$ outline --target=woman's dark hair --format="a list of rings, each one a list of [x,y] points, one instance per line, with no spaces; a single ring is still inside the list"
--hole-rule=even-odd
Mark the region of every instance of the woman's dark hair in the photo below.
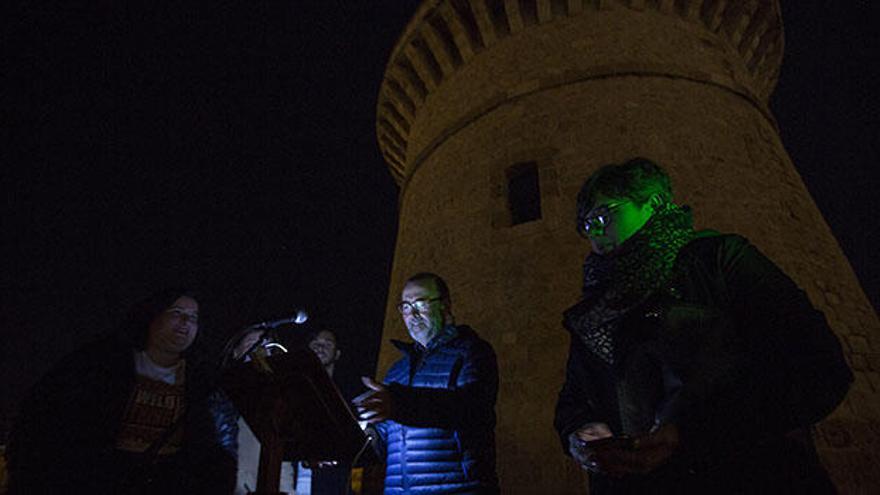
[[[168,288],[153,293],[133,305],[128,312],[119,329],[120,336],[130,343],[133,348],[143,350],[146,345],[149,327],[153,320],[172,305],[178,298],[186,296],[198,300],[194,292],[184,288]],[[198,341],[198,332],[196,338]]]
[[[640,206],[650,199],[656,193],[665,204],[672,200],[672,190],[670,178],[659,165],[648,159],[637,157],[620,164],[610,164],[602,166],[586,180],[577,197],[577,212],[579,225],[588,212],[594,207],[595,199],[599,194],[611,198],[626,198]]]

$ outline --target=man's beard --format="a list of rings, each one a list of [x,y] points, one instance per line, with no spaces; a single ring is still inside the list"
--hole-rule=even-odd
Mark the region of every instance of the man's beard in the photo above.
[[[424,332],[430,328],[430,322],[423,320],[418,320],[411,323],[410,329],[415,332],[420,332],[418,333]]]
[[[435,325],[429,319],[418,318],[413,321],[409,328],[411,333],[420,335],[429,334],[435,330]]]

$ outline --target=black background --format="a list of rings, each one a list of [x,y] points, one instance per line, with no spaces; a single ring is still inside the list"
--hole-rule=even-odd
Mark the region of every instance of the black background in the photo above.
[[[355,374],[372,374],[380,340],[397,221],[396,190],[375,142],[375,104],[387,57],[419,1],[329,1],[212,3],[204,6],[127,5],[123,2],[6,3],[3,21],[4,64],[2,180],[3,188],[0,329],[0,413],[6,426],[24,390],[57,359],[84,340],[111,329],[131,301],[161,286],[187,284],[201,291],[204,338],[215,344],[243,324],[290,315],[295,307],[309,308],[315,322],[338,330],[343,351],[341,368]],[[785,145],[876,308],[880,305],[880,258],[877,254],[880,183],[878,171],[878,12],[872,1],[812,2],[783,1],[787,54],[772,105]]]

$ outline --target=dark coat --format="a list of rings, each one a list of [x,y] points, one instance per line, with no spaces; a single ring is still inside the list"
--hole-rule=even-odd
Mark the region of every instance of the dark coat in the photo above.
[[[764,493],[792,493],[796,486],[812,492],[819,488],[833,491],[809,440],[809,427],[832,412],[844,397],[852,380],[839,343],[821,313],[813,308],[803,292],[779,269],[744,238],[734,235],[704,235],[686,245],[678,254],[670,283],[646,304],[627,313],[615,334],[619,347],[619,357],[612,366],[592,355],[577,335],[572,335],[566,378],[557,403],[555,422],[565,453],[569,453],[568,436],[588,422],[606,422],[615,434],[646,432],[653,424],[675,423],[679,429],[682,444],[671,461],[647,476],[612,480],[599,475],[591,476],[591,493],[752,493],[756,489]]]
[[[495,405],[498,387],[498,372],[495,354],[491,346],[467,326],[459,326],[449,338],[436,338],[426,349],[417,344],[394,343],[404,353],[404,357],[392,366],[385,379],[393,398],[395,419],[379,423],[376,427],[386,451],[385,494],[428,494],[497,491],[497,476],[495,470]]]
[[[14,426],[8,451],[10,475],[10,494],[68,493],[119,493],[118,484],[133,471],[132,456],[115,452],[114,445],[124,412],[135,383],[133,350],[124,340],[113,337],[96,342],[68,356],[37,383],[23,404]],[[233,493],[236,473],[236,435],[235,412],[230,403],[210,387],[206,378],[189,360],[186,367],[184,435],[183,448],[165,465],[174,475],[176,488],[169,493]]]

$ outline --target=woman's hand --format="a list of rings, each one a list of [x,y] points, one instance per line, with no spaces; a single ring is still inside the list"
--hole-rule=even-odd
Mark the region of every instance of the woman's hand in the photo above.
[[[631,439],[621,438],[619,442],[614,440],[595,442],[601,438],[609,438],[610,435],[596,437],[598,433],[604,435],[605,431],[598,430],[587,431],[579,434],[583,429],[573,434],[580,441],[577,448],[578,456],[572,449],[572,454],[585,469],[603,473],[613,477],[620,477],[633,474],[647,474],[666,462],[679,446],[679,437],[678,428],[673,424],[667,424],[648,434]],[[595,438],[595,440],[582,440],[585,438]]]
[[[569,451],[572,456],[579,464],[584,469],[592,471],[596,469],[595,461],[592,458],[593,450],[588,443],[605,438],[610,438],[614,435],[606,423],[594,422],[596,423],[588,423],[569,435]]]

